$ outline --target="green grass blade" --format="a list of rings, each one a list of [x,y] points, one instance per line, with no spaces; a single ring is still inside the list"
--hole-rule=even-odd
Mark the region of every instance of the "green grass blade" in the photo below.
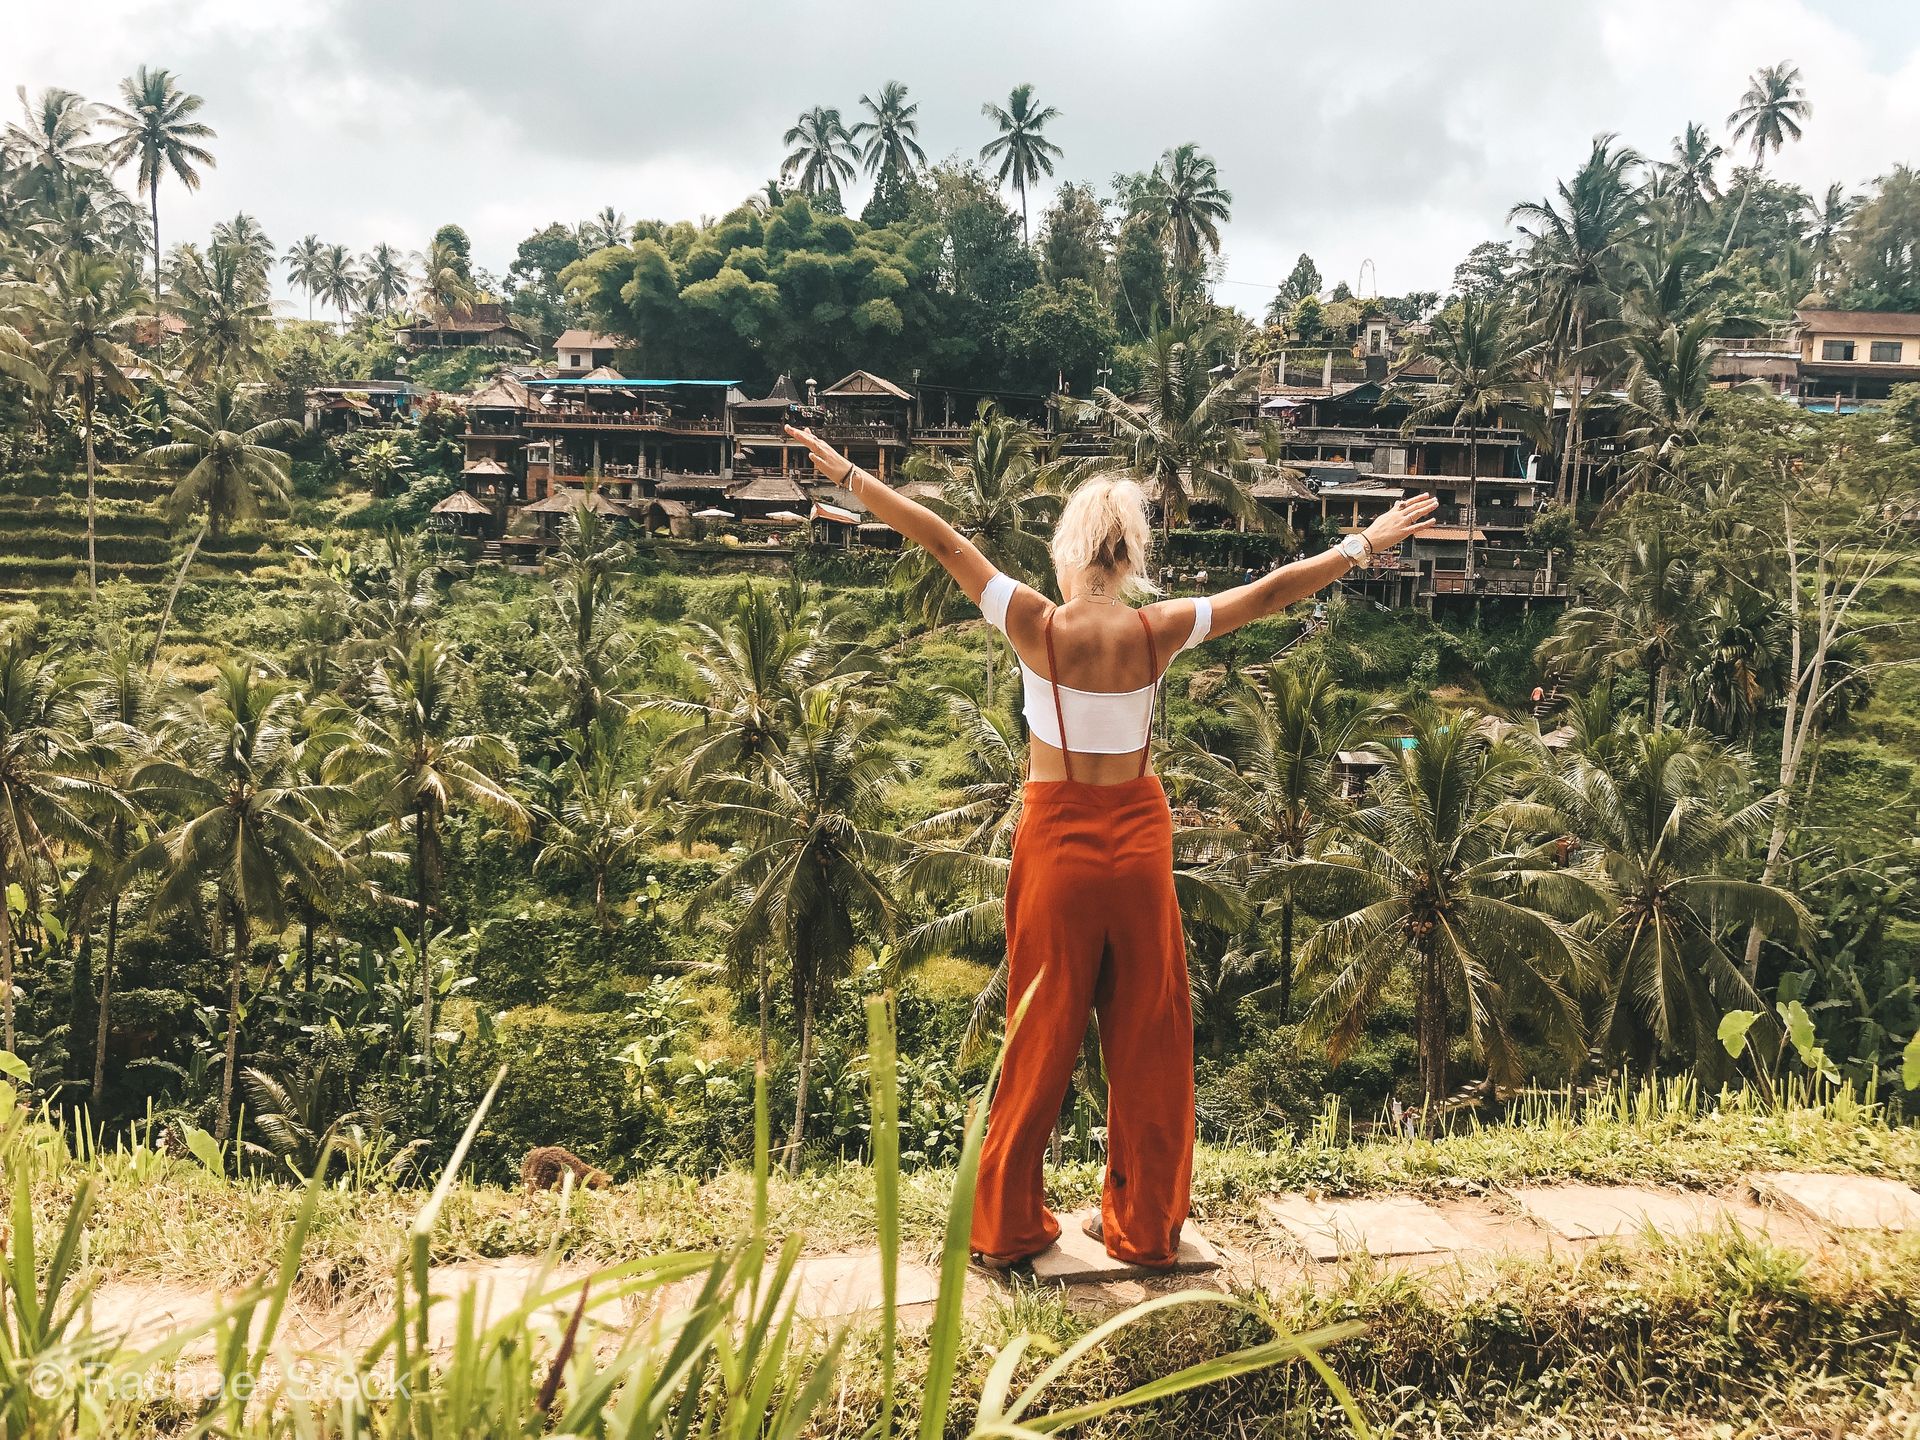
[[[755,1099],[754,1130],[754,1190],[752,1220],[753,1233],[756,1238],[764,1239],[768,1223],[768,1193],[770,1169],[770,1116],[768,1100],[768,1079],[764,1062],[756,1061],[754,1089]]]
[[[1111,1397],[1031,1419],[1024,1424],[1032,1431],[1049,1434],[1113,1412],[1157,1401],[1182,1392],[1261,1370],[1291,1359],[1316,1356],[1320,1349],[1360,1334],[1363,1328],[1356,1323],[1326,1328],[1299,1336],[1287,1337],[1189,1366]]]
[[[961,1332],[975,1186],[988,1116],[988,1103],[1004,1062],[1006,1047],[1004,1040],[986,1083],[969,1116],[962,1153],[956,1172],[942,1249],[939,1291],[929,1335],[929,1357],[919,1432],[920,1440],[941,1440],[951,1403]],[[1037,977],[1022,996],[1007,1027],[1009,1040],[1024,1016],[1039,982]]]
[[[882,1285],[881,1332],[881,1393],[880,1440],[891,1440],[894,1424],[898,1278],[900,1243],[898,1081],[895,1028],[890,995],[868,998],[867,1007],[870,1083],[872,1087],[872,1136],[877,1226]]]

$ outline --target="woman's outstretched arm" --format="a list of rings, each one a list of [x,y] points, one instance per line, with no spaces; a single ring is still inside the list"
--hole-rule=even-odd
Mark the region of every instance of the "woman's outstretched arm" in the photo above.
[[[1348,572],[1356,563],[1335,546],[1320,554],[1288,564],[1255,581],[1217,594],[1212,601],[1212,622],[1209,634],[1215,637],[1275,613],[1325,587]],[[1424,493],[1404,498],[1370,523],[1362,533],[1374,553],[1385,553],[1406,539],[1431,527],[1438,501]]]
[[[808,430],[787,426],[786,433],[806,445],[816,471],[830,482],[850,490],[878,520],[925,549],[949,573],[971,601],[976,602],[997,568],[945,519],[873,477]]]

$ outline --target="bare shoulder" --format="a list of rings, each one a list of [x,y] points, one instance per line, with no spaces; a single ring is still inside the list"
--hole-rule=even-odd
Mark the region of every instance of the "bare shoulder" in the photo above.
[[[1157,638],[1165,636],[1184,642],[1194,625],[1198,602],[1193,597],[1179,597],[1155,602],[1142,608]]]
[[[1045,596],[1029,585],[1015,579],[1008,601],[1007,622],[1009,631],[1036,632],[1052,606]]]

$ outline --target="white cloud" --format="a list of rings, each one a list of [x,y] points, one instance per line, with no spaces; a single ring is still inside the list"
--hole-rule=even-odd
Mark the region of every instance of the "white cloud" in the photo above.
[[[10,4],[0,84],[64,85],[105,100],[135,64],[167,65],[206,100],[221,162],[198,195],[162,192],[162,222],[170,237],[196,234],[244,207],[283,245],[309,231],[363,249],[380,240],[417,250],[440,222],[463,222],[484,265],[503,271],[519,238],[553,219],[578,219],[610,203],[633,217],[720,214],[777,168],[781,132],[806,105],[835,102],[851,116],[858,95],[895,76],[912,87],[929,153],[972,155],[989,134],[979,104],[1026,80],[1063,113],[1052,134],[1067,152],[1057,177],[1105,181],[1190,138],[1215,155],[1235,200],[1221,298],[1255,313],[1304,250],[1330,279],[1353,280],[1370,257],[1385,291],[1446,287],[1454,263],[1477,241],[1503,234],[1509,205],[1545,193],[1603,129],[1658,154],[1689,119],[1722,127],[1754,67],[1787,58],[1801,65],[1815,108],[1806,138],[1775,161],[1779,174],[1818,192],[1832,178],[1857,186],[1914,154],[1920,131],[1920,9],[1897,0],[1614,0],[1607,8],[1510,0],[1377,0],[1369,6],[1302,6],[1227,0],[1033,4],[1031,0],[979,0],[963,12],[914,6],[858,13],[823,5],[540,7],[504,0],[396,5],[379,0],[309,0],[299,7],[228,0],[129,0],[86,5]]]

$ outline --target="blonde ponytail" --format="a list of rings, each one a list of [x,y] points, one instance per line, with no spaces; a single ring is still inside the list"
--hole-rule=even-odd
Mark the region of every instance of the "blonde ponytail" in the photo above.
[[[1087,479],[1073,491],[1056,524],[1050,550],[1056,572],[1064,585],[1068,578],[1086,569],[1112,574],[1124,595],[1147,596],[1158,592],[1148,570],[1152,539],[1144,490],[1135,480],[1102,475]]]

